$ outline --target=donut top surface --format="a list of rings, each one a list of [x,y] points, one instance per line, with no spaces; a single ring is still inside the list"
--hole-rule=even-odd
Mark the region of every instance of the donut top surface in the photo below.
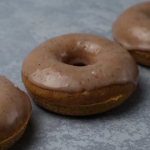
[[[115,84],[132,83],[135,85],[137,84],[138,76],[138,69],[136,64],[134,60],[125,49],[120,46],[114,42],[101,37],[95,35],[85,34],[70,34],[64,35],[48,40],[31,51],[24,61],[22,67],[22,74],[32,83],[42,88],[64,92],[79,92],[93,90],[110,85]],[[79,63],[85,66],[78,66]]]
[[[2,76],[0,76],[0,142],[6,139],[14,134],[19,130],[21,130],[21,126],[22,128],[28,120],[30,116],[31,112],[31,104],[29,99],[27,95],[22,91],[18,89],[18,87],[11,82],[9,80]]]
[[[115,40],[129,50],[139,50],[150,51],[150,2],[144,2],[131,7],[122,13],[114,23],[112,27],[112,30]]]

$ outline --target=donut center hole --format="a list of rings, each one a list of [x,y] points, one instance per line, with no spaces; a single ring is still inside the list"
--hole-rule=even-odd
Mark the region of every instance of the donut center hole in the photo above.
[[[83,67],[89,65],[88,61],[85,60],[85,59],[77,57],[70,57],[62,61],[63,63],[74,66]]]
[[[70,65],[82,67],[84,66],[88,66],[86,64],[81,62],[81,64],[79,61],[78,63],[70,64]]]

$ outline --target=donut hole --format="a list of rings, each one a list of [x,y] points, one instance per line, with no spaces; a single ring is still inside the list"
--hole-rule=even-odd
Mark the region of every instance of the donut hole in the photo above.
[[[72,58],[68,58],[64,60],[63,59],[63,63],[74,66],[82,67],[86,66],[90,64],[88,60],[82,58],[76,57],[78,58],[74,57]]]
[[[74,66],[78,66],[83,67],[81,66],[86,66],[86,64],[78,62],[78,63],[71,64]]]
[[[61,50],[60,54],[58,58],[60,59],[58,60],[62,62],[62,63],[74,66],[83,67],[90,65],[95,64],[96,60],[95,57],[96,59],[96,54],[92,51],[94,50],[88,49],[85,50],[83,47],[77,47],[75,51],[74,48],[66,48],[62,50]]]

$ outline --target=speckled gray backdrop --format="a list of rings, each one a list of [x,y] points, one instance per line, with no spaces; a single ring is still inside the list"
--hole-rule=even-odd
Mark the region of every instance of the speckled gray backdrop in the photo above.
[[[29,51],[42,42],[52,37],[67,33],[79,32],[97,34],[112,39],[111,28],[112,23],[123,10],[132,5],[143,1],[141,0],[0,0],[0,74],[4,75],[16,84],[23,90],[26,90],[21,82],[20,71],[22,62]],[[111,111],[101,115],[97,115],[90,117],[80,118],[68,117],[51,113],[39,107],[32,102],[33,108],[32,116],[27,129],[22,139],[10,149],[13,150],[150,150],[150,73],[150,69],[139,65],[140,73],[140,80],[136,92],[121,106]]]

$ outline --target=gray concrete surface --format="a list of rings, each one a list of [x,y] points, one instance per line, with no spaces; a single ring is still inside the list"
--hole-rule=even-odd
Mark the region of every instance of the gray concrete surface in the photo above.
[[[74,33],[78,32],[96,34],[112,39],[111,26],[114,21],[120,13],[128,7],[143,0],[0,0],[0,74],[4,75],[17,85],[23,90],[26,90],[21,82],[20,72],[22,61],[33,48],[44,41],[52,37],[68,33]],[[68,117],[51,113],[39,107],[32,101],[33,108],[33,112],[27,129],[22,139],[15,144],[10,150],[150,150],[150,68],[139,66],[140,73],[140,77],[137,89],[131,97],[123,104],[117,108],[103,114],[89,117],[77,118],[79,117]]]

